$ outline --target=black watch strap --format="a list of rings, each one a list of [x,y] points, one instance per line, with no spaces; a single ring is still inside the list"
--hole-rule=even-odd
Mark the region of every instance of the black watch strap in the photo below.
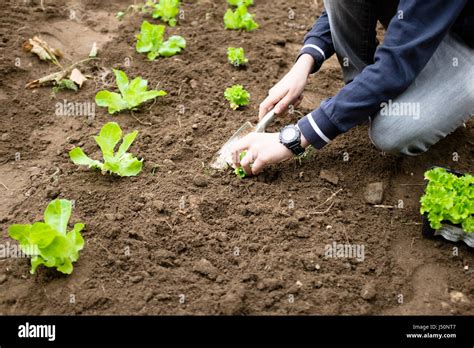
[[[301,143],[296,143],[298,144],[293,144],[290,146],[287,147],[297,156],[300,156],[304,154],[305,150],[301,145]]]

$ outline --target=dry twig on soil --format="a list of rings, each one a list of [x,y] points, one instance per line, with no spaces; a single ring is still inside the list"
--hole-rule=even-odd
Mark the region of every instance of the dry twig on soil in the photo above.
[[[57,84],[69,74],[73,69],[82,64],[89,61],[95,59],[99,59],[97,58],[88,58],[83,60],[82,60],[75,63],[69,66],[58,72],[53,73],[32,81],[28,82],[26,85],[27,88],[35,88],[39,87],[44,84],[51,83],[55,83]]]

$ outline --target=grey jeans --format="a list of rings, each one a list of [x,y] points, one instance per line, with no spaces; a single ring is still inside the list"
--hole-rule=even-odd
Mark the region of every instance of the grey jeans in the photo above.
[[[369,136],[376,147],[382,151],[410,155],[415,155],[425,152],[429,147],[448,135],[468,120],[474,113],[474,50],[450,33],[444,39],[424,68],[409,88],[396,98],[383,105],[381,111],[371,117]],[[345,82],[348,83],[368,65],[373,63],[376,46],[376,23],[378,19],[386,28],[391,17],[395,14],[398,1],[394,0],[377,1],[365,0],[324,0],[325,7],[328,14],[332,38],[335,50],[342,68]]]

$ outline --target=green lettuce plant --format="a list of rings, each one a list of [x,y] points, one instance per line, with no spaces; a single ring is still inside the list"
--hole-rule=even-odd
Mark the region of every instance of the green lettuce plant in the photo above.
[[[241,30],[251,31],[256,29],[260,26],[253,20],[253,15],[248,12],[246,6],[241,5],[233,12],[231,8],[227,10],[224,16],[224,20],[225,28],[228,29],[236,30],[243,29]]]
[[[245,53],[243,48],[241,47],[236,48],[234,47],[228,47],[227,52],[227,56],[229,63],[230,63],[235,66],[240,66],[245,65],[248,61],[249,60],[245,57]]]
[[[109,122],[103,126],[98,136],[93,137],[101,149],[104,161],[103,163],[92,159],[87,156],[80,147],[76,147],[69,152],[70,159],[77,165],[86,165],[90,168],[99,169],[104,173],[109,172],[124,177],[135,176],[141,171],[143,159],[139,160],[131,154],[126,152],[138,134],[137,130],[125,135],[122,139],[122,131],[119,125],[114,122]],[[123,141],[115,153],[115,149],[121,139]]]
[[[153,60],[159,56],[169,57],[177,54],[186,47],[186,42],[183,37],[176,35],[171,36],[167,41],[164,41],[165,26],[161,25],[154,25],[145,20],[141,26],[141,32],[136,36],[138,40],[136,46],[136,51],[140,53],[147,53],[148,60]]]
[[[250,95],[244,88],[242,85],[236,84],[238,85],[233,85],[233,86],[226,89],[224,93],[225,98],[230,102],[230,107],[234,110],[235,110],[240,106],[244,106],[248,105],[249,101]]]
[[[108,112],[111,114],[124,110],[133,110],[143,103],[157,97],[166,95],[167,93],[161,89],[160,91],[154,90],[147,90],[148,86],[148,82],[140,77],[137,77],[130,82],[124,71],[113,69],[116,78],[116,82],[119,89],[120,93],[111,92],[106,90],[100,91],[96,94],[95,100],[98,105],[102,107],[108,107]]]
[[[9,235],[12,239],[17,240],[23,253],[31,257],[31,268],[30,273],[34,274],[39,265],[45,265],[46,267],[55,268],[60,272],[67,274],[71,274],[73,270],[73,262],[77,261],[79,257],[79,251],[83,249],[84,245],[84,240],[80,232],[82,231],[85,225],[81,223],[76,223],[71,231],[67,232],[67,227],[69,219],[71,215],[72,207],[71,201],[63,199],[56,199],[49,203],[44,213],[44,222],[36,222],[32,224],[14,224],[9,227]]]
[[[464,231],[470,233],[474,232],[474,176],[467,174],[459,177],[446,171],[445,169],[437,167],[429,170],[425,174],[425,179],[429,181],[425,189],[425,194],[420,198],[421,206],[420,210],[421,214],[427,214],[430,225],[433,229],[440,229],[443,221],[448,221],[453,224],[460,224]]]
[[[245,178],[246,176],[246,174],[242,166],[239,166],[234,169],[234,173],[241,179]],[[247,152],[248,151],[242,151],[239,156],[240,161],[244,158]]]
[[[159,0],[158,4],[154,1],[147,1],[146,5],[152,9],[152,17],[155,19],[160,19],[163,21],[168,23],[171,27],[175,26],[177,22],[176,18],[179,13],[180,0]]]

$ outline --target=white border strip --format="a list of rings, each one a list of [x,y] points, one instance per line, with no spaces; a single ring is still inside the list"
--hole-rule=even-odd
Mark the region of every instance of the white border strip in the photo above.
[[[316,50],[322,55],[324,60],[326,60],[325,54],[323,50],[318,46],[313,44],[307,44],[302,47],[302,49],[308,48],[312,48]]]
[[[317,134],[327,143],[331,143],[331,140],[325,136],[325,135],[320,129],[317,125],[312,116],[311,113],[307,115],[307,117],[312,127]]]

